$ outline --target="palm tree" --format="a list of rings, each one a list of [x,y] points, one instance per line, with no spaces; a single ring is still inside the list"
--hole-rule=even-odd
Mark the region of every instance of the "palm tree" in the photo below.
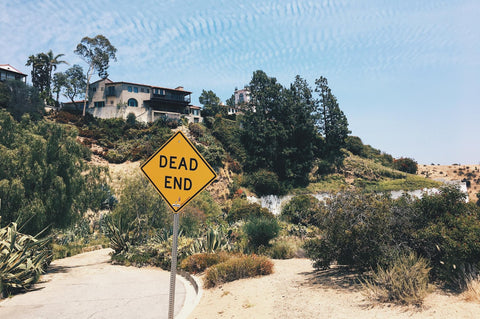
[[[53,50],[48,50],[50,51],[46,53],[41,53],[43,54],[48,66],[48,76],[49,74],[48,81],[47,89],[48,91],[48,96],[51,100],[52,98],[51,90],[52,74],[53,70],[56,70],[57,66],[58,65],[63,63],[69,65],[69,63],[65,61],[61,60],[58,59],[63,56],[65,55],[63,54],[59,54],[55,56],[52,51]]]

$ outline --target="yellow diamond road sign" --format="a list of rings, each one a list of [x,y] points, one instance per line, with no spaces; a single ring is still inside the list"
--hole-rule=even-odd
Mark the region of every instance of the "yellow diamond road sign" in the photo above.
[[[180,210],[216,178],[216,174],[214,171],[197,150],[181,131],[178,131],[140,167],[143,172],[170,206],[175,213]]]

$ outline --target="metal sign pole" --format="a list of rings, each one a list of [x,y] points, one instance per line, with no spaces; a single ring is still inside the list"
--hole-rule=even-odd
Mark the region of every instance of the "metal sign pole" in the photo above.
[[[175,292],[176,275],[177,261],[177,253],[178,239],[179,217],[179,213],[174,213],[173,237],[172,248],[171,272],[170,277],[169,307],[168,319],[174,319]]]

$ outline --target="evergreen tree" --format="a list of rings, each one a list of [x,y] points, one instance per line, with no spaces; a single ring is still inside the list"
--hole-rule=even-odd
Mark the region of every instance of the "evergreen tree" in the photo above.
[[[314,107],[311,90],[305,80],[297,76],[294,83],[287,89],[278,83],[275,78],[268,77],[263,71],[256,71],[253,75],[249,88],[251,95],[251,101],[247,106],[242,122],[243,128],[242,141],[247,154],[246,170],[252,172],[264,169],[275,173],[284,184],[293,185],[304,185],[308,183],[308,175],[312,167],[314,158],[315,130],[315,120],[313,115]]]
[[[206,90],[202,90],[202,92],[199,98],[199,102],[203,105],[202,113],[203,117],[214,116],[217,114],[221,114],[222,116],[226,116],[227,114],[227,109],[223,106],[221,105],[221,101],[219,97],[212,91],[211,90],[207,91]]]
[[[277,120],[279,113],[277,110],[281,108],[283,87],[278,83],[275,78],[268,77],[264,71],[255,71],[249,86],[251,97],[250,103],[245,107],[245,114],[242,123],[243,127],[242,142],[245,148],[247,155],[246,163],[245,167],[247,171],[253,172],[263,168],[274,172],[273,164],[278,160],[278,151],[281,144],[280,137],[283,133],[283,127],[279,126]]]
[[[328,82],[325,77],[321,77],[315,81],[316,85],[315,92],[319,93],[319,99],[316,101],[317,105],[317,112],[318,118],[317,125],[319,132],[324,138],[322,153],[323,158],[338,165],[343,159],[341,149],[346,146],[346,139],[350,132],[348,129],[348,122],[346,117],[339,107],[336,97],[332,94],[331,90],[328,86]]]

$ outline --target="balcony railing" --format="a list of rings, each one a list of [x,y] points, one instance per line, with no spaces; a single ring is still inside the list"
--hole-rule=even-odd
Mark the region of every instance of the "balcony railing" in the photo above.
[[[172,94],[167,92],[166,94],[153,94],[153,99],[159,100],[172,101],[178,102],[189,103],[191,102],[191,98],[190,95],[184,96],[185,95]]]

